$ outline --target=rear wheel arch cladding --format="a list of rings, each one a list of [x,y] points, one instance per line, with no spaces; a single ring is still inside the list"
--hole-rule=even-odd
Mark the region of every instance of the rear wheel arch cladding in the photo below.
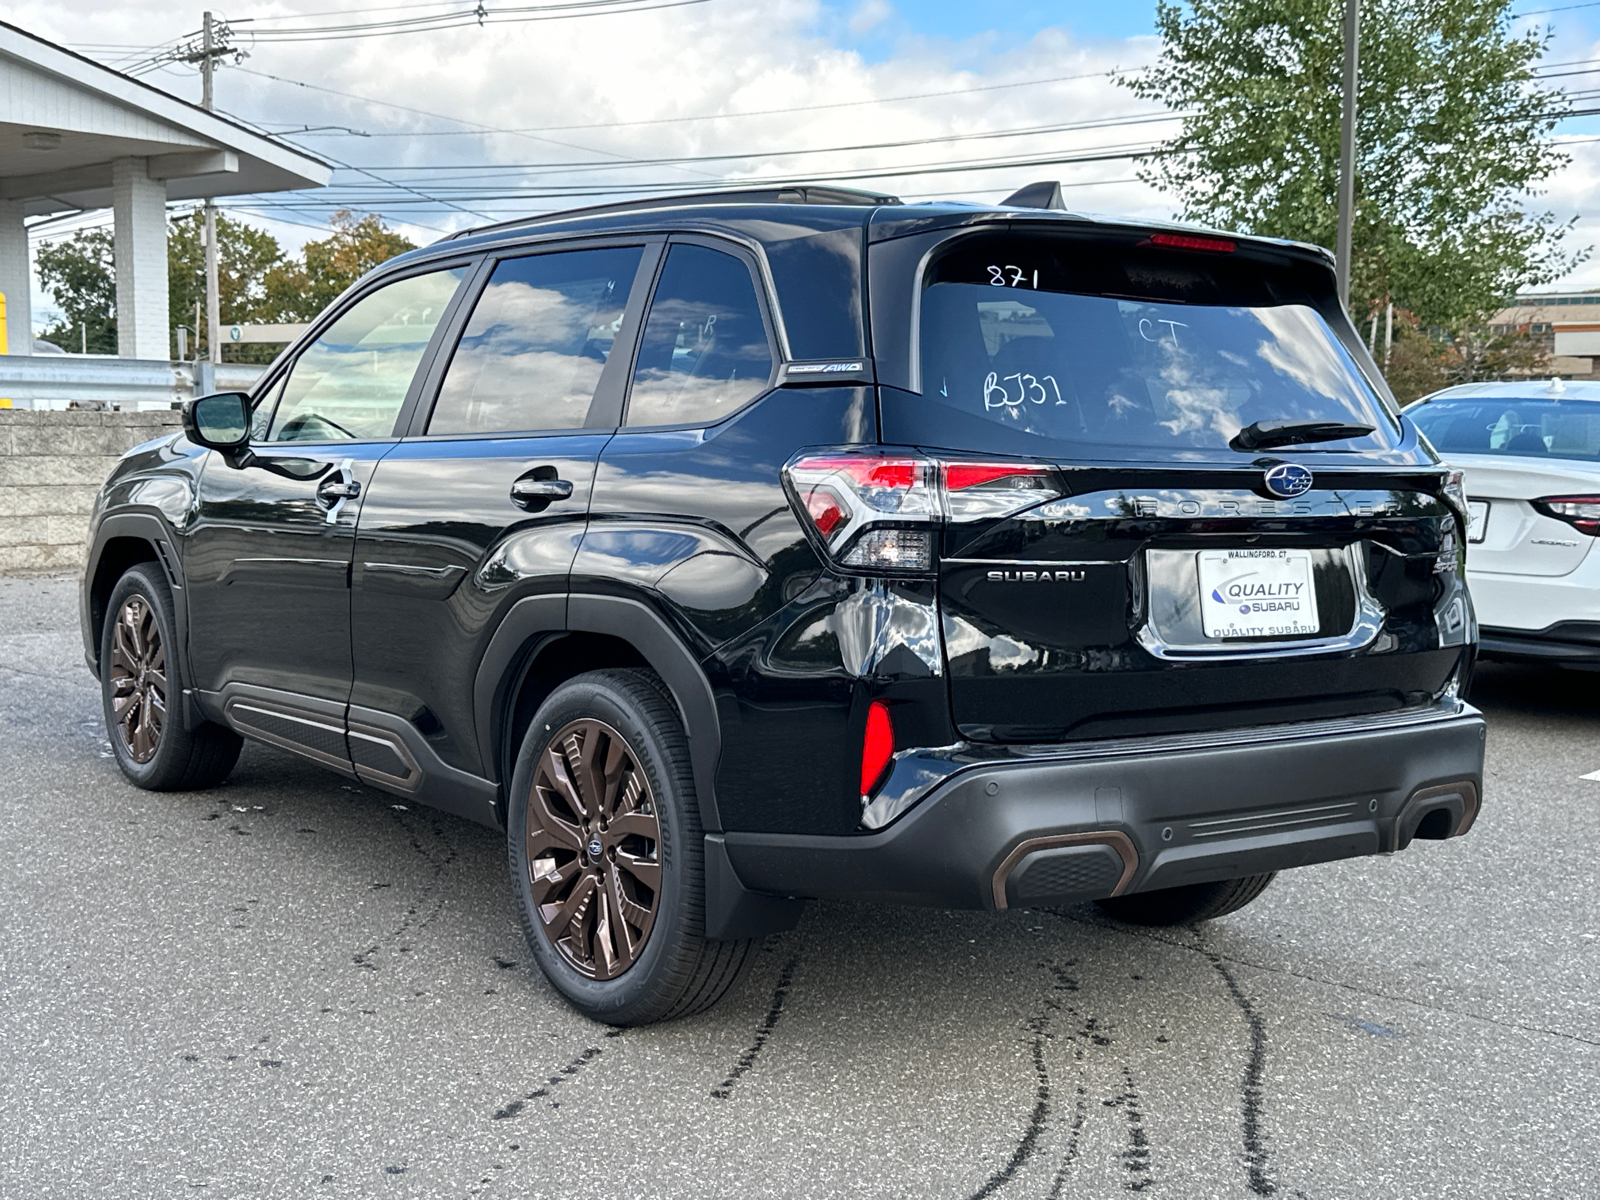
[[[571,632],[605,634],[619,639],[633,648],[664,684],[687,736],[701,824],[704,833],[719,833],[723,830],[715,794],[716,772],[722,749],[721,729],[714,695],[705,671],[661,615],[641,601],[621,597],[573,595],[569,601],[568,628]]]

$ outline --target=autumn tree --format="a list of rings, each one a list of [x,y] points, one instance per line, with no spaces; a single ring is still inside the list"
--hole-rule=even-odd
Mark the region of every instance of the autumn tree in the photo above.
[[[370,213],[358,219],[349,211],[339,211],[330,219],[334,230],[328,238],[306,242],[300,259],[281,263],[266,273],[261,320],[289,322],[311,320],[341,294],[345,289],[375,267],[401,253],[416,248],[414,243],[392,229],[378,216]]]

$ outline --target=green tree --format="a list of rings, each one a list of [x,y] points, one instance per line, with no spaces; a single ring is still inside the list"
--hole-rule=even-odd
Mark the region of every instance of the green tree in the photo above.
[[[118,353],[113,266],[113,238],[109,229],[79,230],[69,239],[42,245],[36,253],[36,265],[41,285],[64,314],[62,318],[42,331],[40,336],[71,352],[86,348],[89,353],[112,354]]]
[[[325,239],[306,242],[301,260],[283,262],[267,273],[262,320],[282,322],[310,321],[349,286],[380,263],[416,247],[412,242],[389,228],[381,217],[371,213],[358,219],[349,211],[339,211],[331,219],[333,233]]]
[[[1562,93],[1538,87],[1533,71],[1549,40],[1544,33],[1511,34],[1508,0],[1392,0],[1362,7],[1358,104],[1356,194],[1350,310],[1359,323],[1388,300],[1414,313],[1422,324],[1456,331],[1480,322],[1520,288],[1552,281],[1588,255],[1564,251],[1560,241],[1569,227],[1550,213],[1528,211],[1525,198],[1568,159],[1546,139],[1566,101]],[[1119,81],[1137,94],[1186,113],[1180,134],[1140,172],[1146,181],[1176,194],[1189,221],[1335,246],[1343,49],[1343,0],[1196,0],[1184,6],[1162,0],[1156,13],[1163,54],[1151,72]]]
[[[330,237],[306,243],[301,259],[286,257],[276,240],[266,232],[218,213],[218,275],[220,315],[224,324],[307,322],[315,317],[348,286],[378,264],[416,246],[371,213],[358,219],[346,211],[334,215]],[[42,246],[35,257],[41,283],[65,316],[40,334],[66,349],[75,350],[86,342],[89,353],[117,353],[113,235],[109,229],[81,230],[71,238]],[[173,325],[193,325],[196,303],[201,311],[199,338],[191,343],[191,353],[205,353],[205,273],[201,213],[193,212],[172,219],[167,230],[169,317]],[[268,345],[224,346],[230,358],[238,361],[269,362],[280,348]]]
[[[286,261],[282,250],[273,235],[218,213],[216,218],[218,241],[218,282],[220,317],[224,324],[239,324],[264,320],[262,313],[267,301],[266,283],[269,273]],[[192,354],[209,351],[205,326],[205,265],[202,212],[196,210],[169,222],[167,243],[168,261],[169,315],[173,325],[194,326],[195,304],[200,304],[199,341],[191,340]],[[264,346],[244,346],[232,348],[242,356],[252,351],[267,351],[253,357],[268,362],[277,349]]]

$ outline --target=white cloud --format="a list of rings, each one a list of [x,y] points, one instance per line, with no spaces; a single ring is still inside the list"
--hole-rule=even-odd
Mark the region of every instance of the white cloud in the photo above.
[[[849,31],[859,37],[877,27],[893,15],[895,10],[886,0],[863,0],[852,12],[848,22]]]
[[[218,107],[269,127],[345,125],[373,136],[302,136],[306,147],[433,195],[455,195],[462,211],[421,207],[405,192],[341,171],[353,207],[381,212],[420,242],[489,219],[598,202],[608,197],[545,198],[523,194],[537,187],[593,187],[635,182],[724,183],[775,177],[831,180],[873,169],[885,174],[845,183],[906,196],[995,200],[1036,179],[1060,178],[1069,204],[1088,211],[1170,217],[1173,201],[1134,180],[1130,161],[999,167],[963,173],[890,174],[901,168],[975,160],[1058,156],[1111,146],[1150,145],[1172,126],[1143,125],[789,157],[778,150],[839,147],[1158,113],[1117,85],[1105,73],[1150,62],[1159,50],[1154,37],[1081,40],[1058,26],[999,52],[984,37],[958,42],[900,37],[884,61],[868,61],[838,39],[895,18],[888,0],[861,0],[844,23],[817,0],[713,1],[708,4],[589,19],[493,25],[395,37],[250,46],[242,71],[224,67],[217,78]],[[22,0],[6,19],[70,47],[87,37],[102,45],[84,51],[104,58],[106,43],[145,48],[190,31],[193,14],[153,0]],[[1582,218],[1574,242],[1585,245],[1600,224],[1599,143],[1573,149],[1574,162],[1540,198],[1547,208]],[[190,67],[170,67],[146,79],[187,99],[198,99],[198,80]],[[458,119],[480,129],[262,78],[263,73]],[[249,11],[256,19],[325,10],[326,0],[265,0]],[[758,158],[686,165],[630,165],[629,160],[759,152]],[[256,215],[290,249],[315,233]],[[1594,57],[1587,44],[1562,42],[1548,56],[1559,62]],[[275,210],[283,220],[321,224],[326,209]],[[785,111],[699,122],[674,118],[771,110]],[[1600,263],[1592,263],[1572,280],[1600,284]],[[1020,87],[1003,86],[1046,77],[1060,82]],[[915,94],[925,98],[886,104],[874,100]],[[488,198],[494,187],[514,194]]]

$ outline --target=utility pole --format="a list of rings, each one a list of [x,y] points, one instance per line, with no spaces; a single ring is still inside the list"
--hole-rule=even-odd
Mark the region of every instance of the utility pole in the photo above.
[[[173,54],[173,60],[199,63],[202,79],[202,108],[209,113],[214,109],[213,85],[216,60],[234,52],[227,43],[232,33],[226,22],[216,22],[211,11],[203,13],[200,47],[195,48],[192,43]],[[203,234],[206,282],[206,325],[209,363],[214,364],[221,362],[220,317],[220,301],[218,279],[218,253],[216,223],[216,207],[213,198],[207,198],[203,207]]]
[[[1336,279],[1340,302],[1348,309],[1350,286],[1354,207],[1355,144],[1357,110],[1359,31],[1359,0],[1345,0],[1343,95],[1338,195],[1336,258]]]
[[[220,316],[220,302],[218,270],[216,208],[213,198],[207,197],[204,207],[207,341],[210,363],[221,363]],[[202,73],[202,107],[208,112],[213,111],[213,78],[217,50],[214,43],[212,12],[206,11],[203,16]]]

